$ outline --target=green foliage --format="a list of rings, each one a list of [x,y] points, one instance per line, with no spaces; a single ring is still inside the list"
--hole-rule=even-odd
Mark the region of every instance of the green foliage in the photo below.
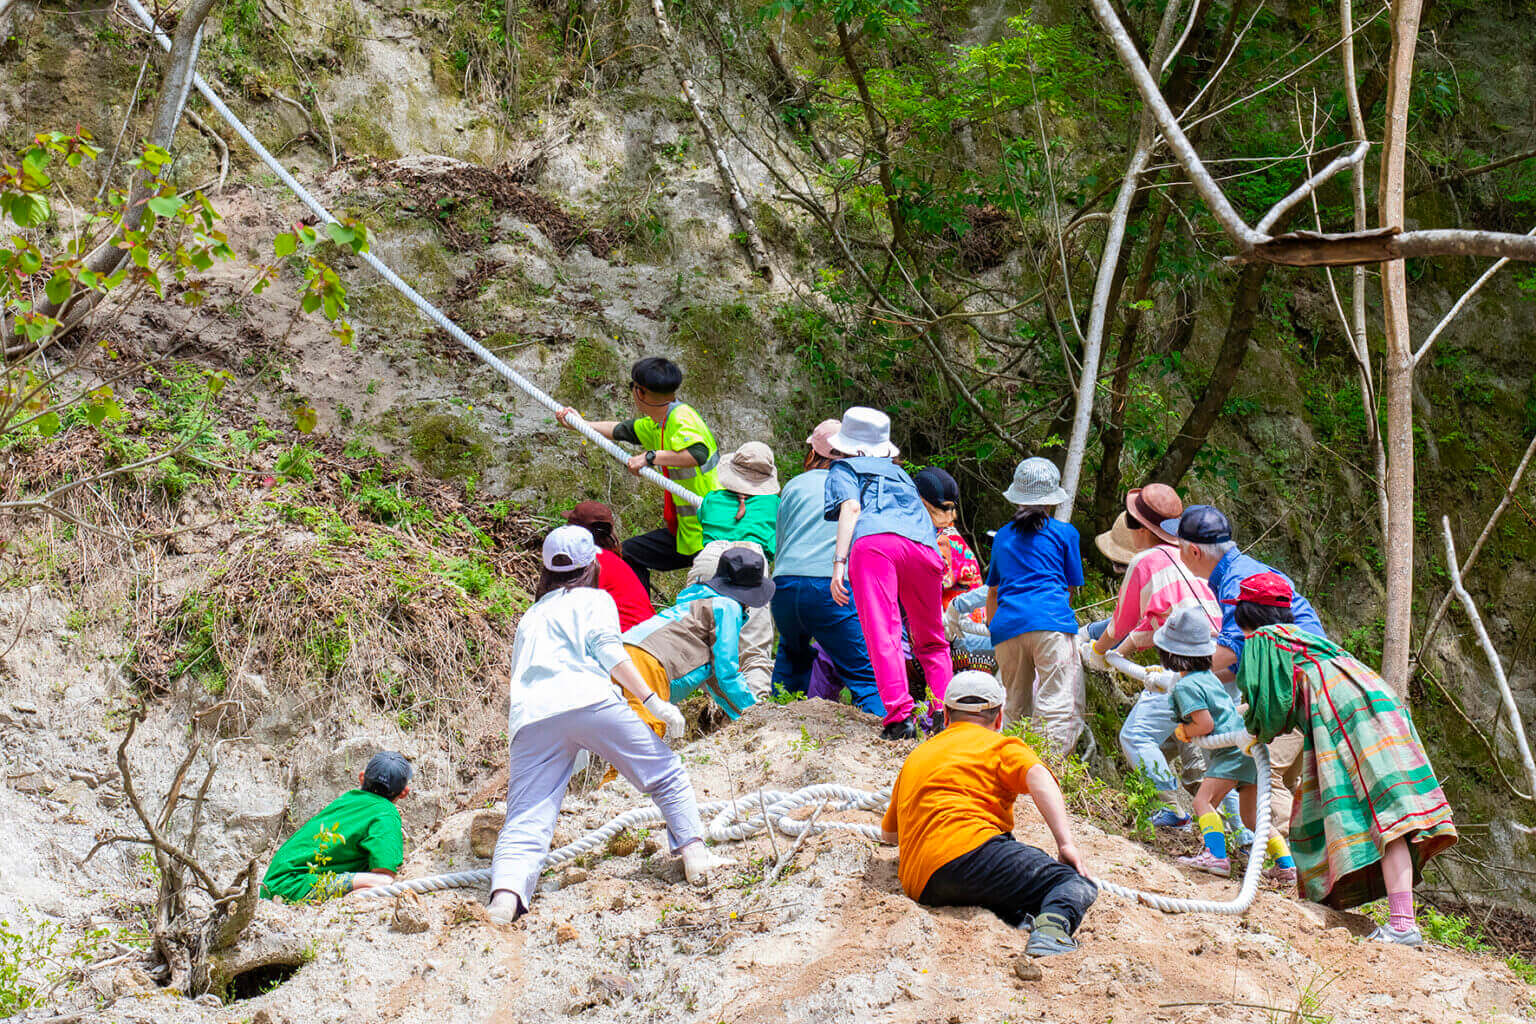
[[[1139,839],[1150,842],[1155,834],[1151,819],[1163,805],[1159,792],[1149,776],[1138,765],[1123,777],[1122,783],[1133,834]]]
[[[32,1008],[45,1005],[45,993],[74,991],[80,977],[75,971],[97,958],[99,949],[110,936],[108,928],[92,929],[66,938],[62,925],[45,919],[24,921],[14,925],[10,920],[0,920],[0,1019],[10,1017]]]
[[[1491,948],[1482,935],[1481,930],[1475,927],[1467,917],[1453,913],[1443,913],[1429,905],[1421,905],[1418,914],[1418,924],[1425,940],[1434,944],[1447,946],[1469,952],[1486,952]]]

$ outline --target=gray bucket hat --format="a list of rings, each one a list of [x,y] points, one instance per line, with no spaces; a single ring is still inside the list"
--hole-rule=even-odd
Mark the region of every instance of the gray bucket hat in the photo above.
[[[1069,497],[1060,484],[1060,473],[1056,466],[1045,458],[1033,457],[1021,461],[1015,469],[1011,486],[1004,493],[1004,498],[1016,505],[1054,506],[1064,503]]]
[[[1178,606],[1161,627],[1155,631],[1153,641],[1157,648],[1172,654],[1199,657],[1213,654],[1216,646],[1210,619],[1203,609],[1196,604],[1191,603]]]

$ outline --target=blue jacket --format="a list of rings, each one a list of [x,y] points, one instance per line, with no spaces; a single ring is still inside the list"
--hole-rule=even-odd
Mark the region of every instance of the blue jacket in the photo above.
[[[746,613],[739,601],[723,596],[701,582],[686,586],[678,595],[675,603],[622,634],[623,643],[643,649],[661,664],[671,682],[670,701],[680,702],[701,686],[732,720],[757,701],[741,677],[739,662],[740,635]]]
[[[1223,556],[1212,571],[1208,583],[1220,602],[1234,601],[1238,598],[1242,582],[1251,576],[1262,573],[1275,573],[1291,586],[1293,593],[1291,608],[1295,624],[1302,629],[1327,640],[1327,635],[1312,605],[1299,593],[1287,575],[1234,549]],[[1221,627],[1217,639],[1218,644],[1231,650],[1241,662],[1245,638],[1235,621],[1235,606],[1223,602]]]

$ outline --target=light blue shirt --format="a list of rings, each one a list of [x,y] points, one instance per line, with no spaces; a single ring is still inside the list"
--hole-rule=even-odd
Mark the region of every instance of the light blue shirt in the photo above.
[[[778,557],[774,565],[774,577],[797,576],[830,578],[833,573],[833,560],[835,556],[836,524],[824,517],[824,496],[828,470],[815,468],[800,474],[783,486],[779,499],[776,523],[776,549]]]
[[[739,717],[740,711],[756,703],[756,698],[747,687],[740,673],[739,655],[740,633],[745,620],[745,610],[738,601],[721,595],[703,583],[687,585],[679,592],[675,604],[658,611],[656,615],[632,627],[622,635],[623,642],[637,647],[644,646],[647,639],[690,616],[695,605],[708,607],[713,619],[713,637],[708,656],[698,659],[698,664],[680,676],[672,679],[669,700],[675,704],[685,699],[701,686],[707,684],[711,696],[731,720]],[[690,626],[684,625],[680,629],[697,637]]]
[[[1298,592],[1289,577],[1245,554],[1233,549],[1224,554],[1212,571],[1208,581],[1211,588],[1221,602],[1222,622],[1216,643],[1232,651],[1240,663],[1246,638],[1235,621],[1235,606],[1226,602],[1236,600],[1239,596],[1242,583],[1251,576],[1263,573],[1274,573],[1286,581],[1293,591],[1291,609],[1295,624],[1302,629],[1324,639],[1328,638],[1313,606]]]
[[[861,456],[836,461],[828,472],[824,495],[824,518],[835,523],[845,500],[858,500],[861,510],[854,532],[853,541],[877,534],[894,534],[937,549],[936,530],[910,476],[891,459]]]

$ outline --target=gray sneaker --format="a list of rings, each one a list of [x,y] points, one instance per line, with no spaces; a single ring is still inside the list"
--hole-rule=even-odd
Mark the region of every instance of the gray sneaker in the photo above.
[[[1079,943],[1066,932],[1066,921],[1053,914],[1044,914],[1027,922],[1031,932],[1025,950],[1027,955],[1039,958],[1073,952],[1079,948]]]
[[[1419,947],[1423,945],[1423,939],[1420,930],[1416,927],[1406,930],[1400,931],[1387,925],[1381,925],[1367,936],[1367,941],[1373,941],[1388,944],[1396,944],[1411,947]]]

